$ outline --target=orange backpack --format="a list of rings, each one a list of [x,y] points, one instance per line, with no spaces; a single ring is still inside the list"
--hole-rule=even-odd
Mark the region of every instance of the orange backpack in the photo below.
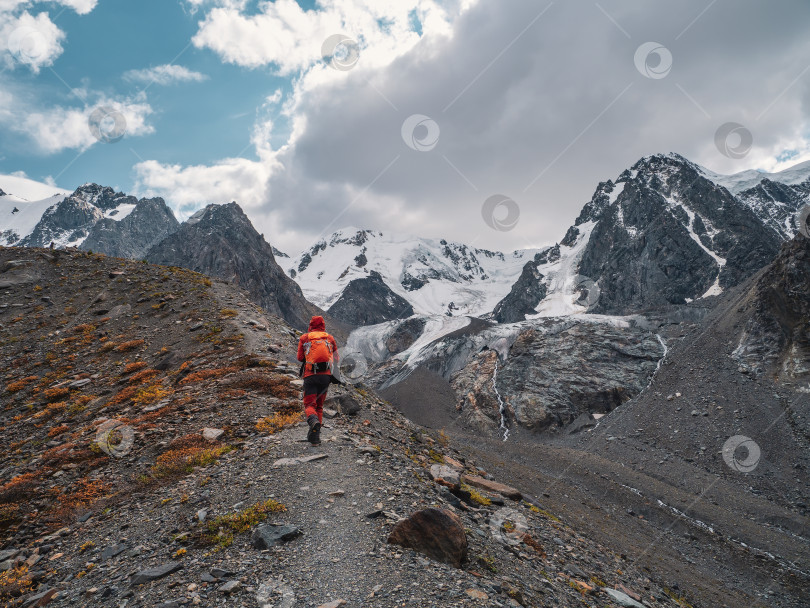
[[[306,368],[314,373],[332,372],[333,352],[328,332],[308,332],[308,340],[304,346]]]

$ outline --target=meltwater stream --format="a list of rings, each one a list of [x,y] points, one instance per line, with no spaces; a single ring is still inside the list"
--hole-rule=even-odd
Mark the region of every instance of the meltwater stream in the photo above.
[[[505,418],[506,410],[505,405],[497,388],[496,380],[497,381],[498,362],[499,360],[496,356],[495,365],[492,382],[499,406],[500,418],[500,425],[499,429],[503,432],[503,441],[506,441],[509,435],[509,430],[506,425],[506,416]]]

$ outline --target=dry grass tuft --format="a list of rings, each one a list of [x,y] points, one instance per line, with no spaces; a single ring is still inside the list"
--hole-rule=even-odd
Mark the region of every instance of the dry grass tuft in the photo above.
[[[203,370],[196,372],[194,372],[185,377],[180,383],[181,386],[213,379],[240,371],[237,367],[229,366],[229,367],[214,369]]]
[[[294,413],[275,413],[271,416],[260,419],[256,424],[256,429],[261,432],[265,432],[272,434],[280,431],[285,428],[296,424],[303,420],[303,412],[299,411]]]
[[[136,349],[142,347],[146,342],[142,339],[138,339],[134,340],[130,340],[119,345],[114,349],[118,352],[128,352]]]

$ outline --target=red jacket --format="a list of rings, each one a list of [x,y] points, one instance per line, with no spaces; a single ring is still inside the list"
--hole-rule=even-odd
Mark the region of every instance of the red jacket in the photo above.
[[[322,316],[313,316],[309,324],[308,331],[313,332],[325,332],[325,322]],[[301,362],[305,362],[305,353],[304,346],[309,340],[309,334],[305,333],[300,337],[298,345],[297,360]],[[328,334],[327,338],[332,348],[334,359],[335,366],[338,360],[338,356],[337,352],[338,348],[334,337]],[[306,368],[303,376],[306,377],[313,375],[316,373]],[[330,374],[328,371],[318,373],[325,374]]]

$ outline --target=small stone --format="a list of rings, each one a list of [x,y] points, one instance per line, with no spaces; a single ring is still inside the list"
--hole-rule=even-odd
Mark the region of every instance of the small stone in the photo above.
[[[215,441],[219,439],[223,435],[225,431],[221,429],[207,427],[202,429],[202,434],[203,438],[209,441]]]
[[[173,562],[173,561],[159,566],[141,571],[132,576],[129,585],[134,586],[159,579],[169,575],[183,568],[183,564],[179,562]]]
[[[466,590],[465,592],[469,597],[473,599],[484,600],[488,600],[489,596],[484,592],[480,590],[471,588]]]
[[[621,606],[625,608],[646,608],[641,604],[634,600],[626,594],[620,591],[609,588],[604,588],[605,593]]]
[[[345,601],[347,600],[339,599],[320,605],[316,608],[338,608],[348,603]]]
[[[283,542],[287,542],[301,535],[302,531],[294,525],[271,525],[258,526],[253,532],[251,538],[251,543],[254,548],[259,549],[267,549]]]
[[[276,460],[273,464],[274,467],[287,466],[306,463],[327,458],[328,454],[324,453],[314,454],[314,455],[292,458],[283,458]]]
[[[240,581],[236,580],[232,580],[225,583],[218,588],[219,591],[226,594],[231,594],[237,592],[241,587]]]

